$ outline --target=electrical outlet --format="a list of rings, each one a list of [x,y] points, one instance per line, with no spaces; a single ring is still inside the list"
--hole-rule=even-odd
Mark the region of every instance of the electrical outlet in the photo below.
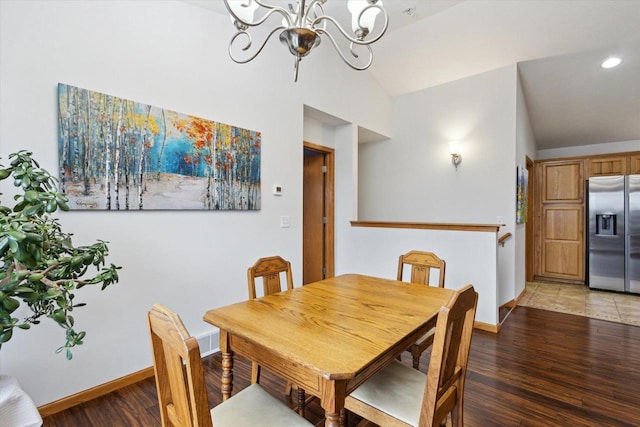
[[[289,228],[290,226],[290,216],[281,216],[280,221],[280,227],[283,228]]]

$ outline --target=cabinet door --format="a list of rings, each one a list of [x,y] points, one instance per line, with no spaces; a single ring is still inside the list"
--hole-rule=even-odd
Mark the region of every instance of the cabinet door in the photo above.
[[[590,176],[600,176],[623,175],[627,174],[627,165],[629,157],[627,156],[620,156],[616,157],[610,157],[594,159],[589,159],[589,164]]]
[[[567,203],[583,203],[584,185],[583,160],[573,160],[571,161],[564,161],[548,162],[542,163],[542,203],[552,203],[556,202]]]
[[[542,227],[542,276],[578,280],[584,280],[584,259],[585,255],[584,246],[584,210],[582,206],[544,206],[543,210]]]
[[[640,174],[640,155],[632,155],[630,159],[630,174]]]

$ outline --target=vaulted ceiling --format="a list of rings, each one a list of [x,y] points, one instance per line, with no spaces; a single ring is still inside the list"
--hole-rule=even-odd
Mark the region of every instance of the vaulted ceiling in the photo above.
[[[372,46],[374,54],[374,64],[367,70],[391,96],[397,96],[517,63],[535,136],[540,149],[619,141],[640,140],[640,0],[504,0],[500,1],[470,0],[385,0],[384,5],[389,13],[390,21],[388,33]],[[324,8],[348,26],[349,18],[344,1],[328,0]],[[222,1],[184,0],[188,3],[226,14]],[[607,70],[600,68],[600,62],[610,55],[619,55],[623,61],[620,66]],[[285,6],[294,0],[273,0],[269,2]],[[406,14],[406,9],[413,9],[413,15]]]

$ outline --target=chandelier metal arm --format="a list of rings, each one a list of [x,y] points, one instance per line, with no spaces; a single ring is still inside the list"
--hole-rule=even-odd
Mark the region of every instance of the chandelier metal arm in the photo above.
[[[237,38],[243,35],[248,38],[247,43],[241,50],[246,51],[251,48],[252,42],[253,41],[251,35],[246,31],[240,31],[235,34],[230,41],[228,51],[229,51],[229,55],[233,61],[239,64],[244,64],[249,62],[259,55],[273,34],[279,31],[284,29],[286,27],[280,26],[273,29],[267,36],[262,43],[260,47],[253,55],[248,58],[244,60],[240,60],[235,57],[232,52],[232,47]]]
[[[366,65],[360,66],[354,64],[347,58],[339,47],[333,36],[328,32],[321,29],[317,29],[316,32],[326,35],[331,42],[334,48],[343,61],[349,66],[353,69],[358,71],[362,71],[368,68],[371,64],[373,59],[373,55],[371,47],[367,44],[358,43],[365,47],[368,51],[369,56]],[[351,53],[355,59],[360,57],[351,49]]]
[[[333,17],[327,16],[320,16],[313,21],[313,26],[322,21],[327,21],[331,22],[334,26],[340,33],[344,37],[350,42],[355,44],[362,45],[368,45],[373,43],[380,39],[384,34],[388,26],[388,18],[385,19],[385,24],[380,34],[373,38],[369,40],[361,40],[357,38],[351,37]],[[318,33],[326,34],[327,36],[331,36],[331,34],[325,30],[319,27],[313,27],[314,31]]]
[[[312,20],[309,17],[310,13],[312,12],[316,12],[316,8],[320,12],[320,16],[326,16],[323,5],[324,4],[326,0],[312,0],[310,4],[306,7],[304,11],[303,22],[310,21]],[[313,21],[309,27],[313,28]]]
[[[255,0],[253,1],[261,7],[269,10],[269,12],[265,14],[265,16],[258,21],[256,21],[255,25],[259,25],[264,22],[274,13],[280,13],[287,21],[289,26],[296,24],[291,20],[291,16],[288,11],[284,8],[277,6],[268,4],[261,0]]]

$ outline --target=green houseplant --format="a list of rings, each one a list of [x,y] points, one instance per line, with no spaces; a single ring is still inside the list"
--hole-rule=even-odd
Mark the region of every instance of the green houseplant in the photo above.
[[[14,197],[15,205],[11,208],[0,203],[0,344],[10,341],[15,328],[28,329],[42,318],[49,318],[66,331],[66,343],[55,352],[66,350],[67,360],[72,358],[71,348],[82,344],[85,336],[85,331],[76,332],[71,311],[86,304],[75,302],[75,291],[86,285],[101,285],[101,290],[118,281],[118,266],[113,265],[105,266],[105,259],[108,255],[107,242],[99,240],[90,246],[73,246],[71,234],[63,232],[58,220],[51,215],[59,209],[68,210],[67,197],[58,190],[57,181],[32,158],[32,153],[24,150],[9,155],[10,166],[6,167],[0,165],[0,181],[12,178],[18,192]],[[26,304],[31,310],[30,316],[20,320],[12,315],[22,304]]]

